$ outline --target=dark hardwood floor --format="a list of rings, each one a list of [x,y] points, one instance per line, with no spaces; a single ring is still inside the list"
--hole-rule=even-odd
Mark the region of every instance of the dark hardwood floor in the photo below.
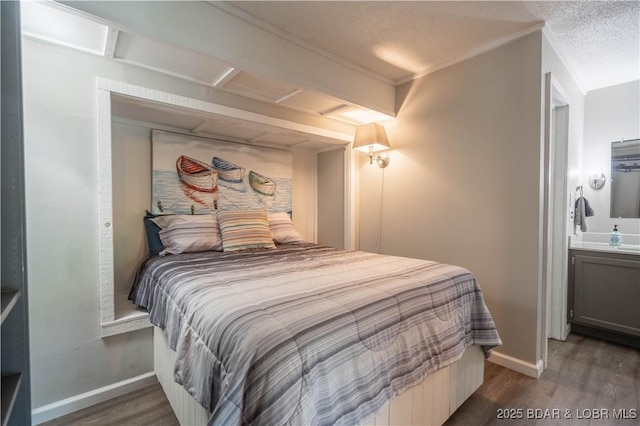
[[[136,426],[141,425],[178,426],[179,424],[159,383],[152,385],[71,414],[43,423],[43,425],[68,426],[90,425],[103,426]]]
[[[574,425],[597,426],[614,425],[635,426],[640,425],[640,350],[592,338],[571,334],[566,342],[549,340],[548,367],[538,380],[523,375],[488,362],[485,369],[485,382],[456,412],[444,425],[450,426],[467,426],[503,424],[532,425]],[[44,425],[153,425],[172,426],[178,423],[160,386],[156,384],[87,409],[50,421]],[[615,419],[616,415],[636,418]]]
[[[527,425],[618,425],[634,426],[640,425],[640,350],[630,347],[607,342],[602,340],[571,334],[565,342],[549,340],[548,363],[547,368],[538,380],[523,375],[488,362],[485,368],[485,382],[454,414],[445,424],[451,426],[508,424]],[[613,417],[626,415],[635,418],[619,419]]]

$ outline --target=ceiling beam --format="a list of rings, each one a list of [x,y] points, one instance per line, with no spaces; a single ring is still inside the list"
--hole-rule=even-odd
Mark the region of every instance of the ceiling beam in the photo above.
[[[302,89],[317,91],[395,117],[395,86],[331,60],[317,53],[267,31],[209,3],[201,2],[95,2],[60,1],[66,6],[98,18],[119,29],[200,52],[230,63],[245,71],[291,84]]]

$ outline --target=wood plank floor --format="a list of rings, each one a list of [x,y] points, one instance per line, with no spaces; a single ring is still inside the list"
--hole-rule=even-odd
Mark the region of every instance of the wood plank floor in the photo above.
[[[485,382],[454,414],[445,424],[451,426],[508,424],[527,425],[603,425],[618,425],[635,426],[640,425],[640,350],[592,338],[571,334],[565,342],[549,340],[548,361],[547,368],[538,380],[523,375],[488,362],[485,368]],[[634,416],[629,410],[636,409],[635,419],[613,419],[615,410],[626,409],[630,417]],[[521,409],[523,414],[521,419],[499,419],[497,414],[503,414],[505,409],[514,409],[517,418]],[[608,418],[588,418],[599,414],[608,414]],[[558,418],[541,418],[545,414]],[[609,410],[596,412],[597,408]]]
[[[640,425],[640,350],[595,339],[571,334],[565,343],[549,340],[548,367],[538,380],[523,375],[491,363],[486,363],[484,384],[463,404],[444,425],[449,426],[504,425],[508,424],[527,425],[570,425],[599,426],[614,425],[635,426]],[[150,425],[173,426],[178,423],[160,386],[157,384],[46,423],[44,425],[115,425]],[[514,409],[510,414],[519,415],[517,410],[522,409],[522,419],[498,419],[499,410]],[[636,419],[614,419],[614,410],[624,409],[629,417],[633,417],[632,409],[636,410]],[[601,419],[585,418],[606,413],[600,409],[606,409],[609,418]],[[558,414],[558,418],[538,418],[544,414],[553,415]],[[571,415],[571,420],[567,416],[567,410]]]
[[[136,426],[141,425],[178,426],[179,424],[159,383],[152,385],[102,403],[41,424],[45,425],[66,426],[93,425],[100,426]]]

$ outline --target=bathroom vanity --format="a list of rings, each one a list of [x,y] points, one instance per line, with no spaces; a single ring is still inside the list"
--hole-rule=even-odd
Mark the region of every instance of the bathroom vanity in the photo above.
[[[608,234],[586,233],[570,239],[568,313],[572,331],[638,347],[640,347],[640,243],[640,236],[623,235],[623,242],[630,242],[617,247],[612,247],[605,242]]]

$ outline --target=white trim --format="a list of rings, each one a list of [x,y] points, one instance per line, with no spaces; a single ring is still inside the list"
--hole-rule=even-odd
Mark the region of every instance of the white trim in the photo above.
[[[151,327],[152,325],[149,320],[149,313],[136,313],[135,315],[131,315],[114,320],[101,323],[101,337],[108,337],[114,335],[138,330]]]
[[[494,350],[488,361],[523,374],[533,378],[539,378],[543,371],[543,360],[539,359],[535,364],[533,364],[511,356],[503,354]]]
[[[355,156],[350,144],[344,146],[344,165],[345,187],[345,201],[344,244],[345,249],[356,250],[356,235],[355,231],[356,227],[356,205],[358,201],[356,197],[357,195],[356,162],[354,158]]]
[[[568,323],[565,326],[564,331],[562,337],[562,341],[566,341],[567,338],[571,331],[571,325],[572,324]]]
[[[106,401],[156,383],[158,380],[154,371],[137,376],[78,395],[36,408],[32,410],[32,423],[36,425],[86,408]]]
[[[213,83],[213,87],[218,88],[222,88],[230,81],[242,71],[234,67],[229,67],[229,69],[219,76],[219,78]]]
[[[566,267],[568,260],[568,213],[571,208],[568,202],[569,192],[566,171],[568,159],[570,98],[552,72],[547,72],[545,76],[545,97],[544,129],[546,153],[545,168],[545,240],[543,244],[546,263],[544,267],[545,308],[542,312],[547,329],[546,334],[540,336],[540,344],[545,365],[547,360],[547,338],[565,340],[569,330],[567,320],[567,300],[568,272]],[[561,111],[561,107],[567,109]]]
[[[553,155],[555,151],[551,149],[552,139],[551,135],[552,123],[552,100],[551,73],[547,73],[543,80],[542,99],[541,106],[543,110],[542,115],[542,138],[540,164],[542,173],[540,177],[539,228],[538,291],[538,317],[539,321],[537,333],[538,341],[535,355],[541,357],[545,366],[547,360],[549,327],[548,320],[548,289],[551,278],[551,272],[547,265],[552,251],[547,245],[551,237],[550,210],[550,198],[549,194],[551,177],[550,166],[554,164]]]
[[[397,86],[433,73],[437,71],[480,55],[505,45],[513,41],[526,36],[534,32],[544,29],[544,22],[537,23],[526,29],[486,44],[482,46],[471,49],[463,53],[454,56],[448,59],[435,64],[421,71],[396,81],[395,84]]]
[[[162,103],[225,116],[281,128],[313,134],[350,143],[353,137],[352,135],[303,124],[283,119],[275,118],[260,114],[195,99],[125,83],[107,79],[102,77],[97,77],[97,88],[119,94],[129,96],[143,100]]]
[[[106,43],[105,44],[105,49],[104,56],[109,59],[116,59],[114,57],[119,35],[120,31],[117,28],[109,26]]]
[[[101,324],[115,319],[114,280],[113,226],[112,191],[111,108],[111,99],[109,91],[100,89],[99,84],[96,98],[97,104],[97,143],[98,165],[98,206],[99,276],[100,292]]]

